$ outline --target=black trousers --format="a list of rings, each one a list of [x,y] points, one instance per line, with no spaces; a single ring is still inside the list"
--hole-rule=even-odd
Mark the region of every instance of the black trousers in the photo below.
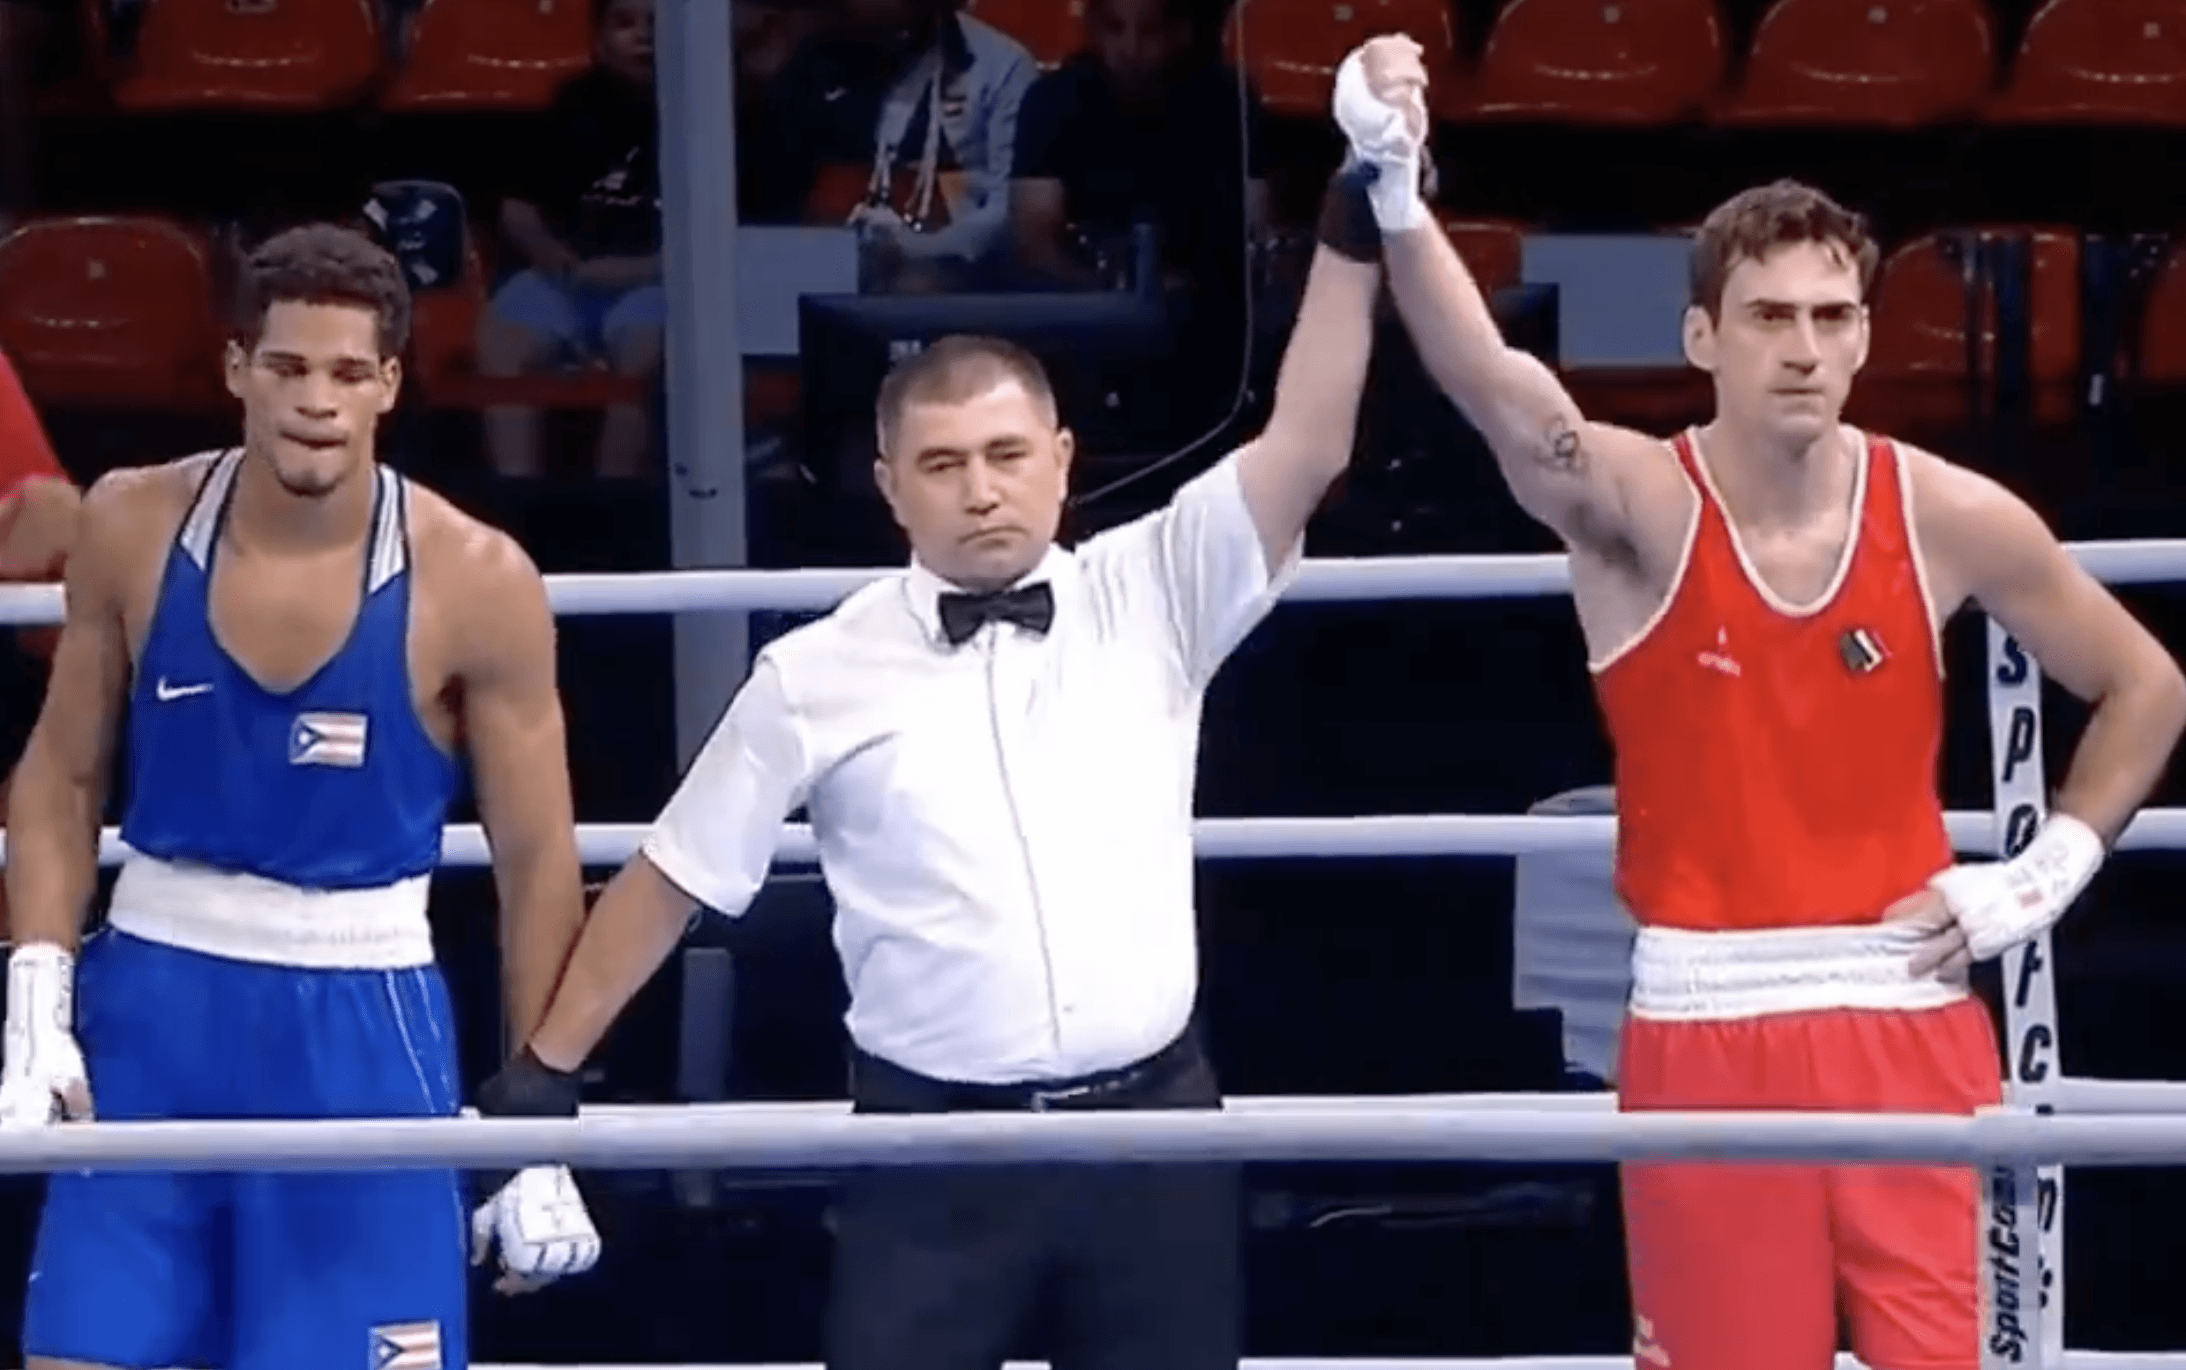
[[[844,1182],[835,1212],[836,1251],[826,1330],[828,1370],[995,1370],[1028,1343],[1058,1370],[1236,1370],[1241,1347],[1240,1176],[1235,1165],[887,1167],[860,1173]],[[864,1055],[853,1058],[853,1100],[859,1112],[997,1111],[1034,1108],[1219,1109],[1219,1088],[1194,1032],[1179,1042],[1140,1065],[1044,1090],[965,1086],[930,1080]]]

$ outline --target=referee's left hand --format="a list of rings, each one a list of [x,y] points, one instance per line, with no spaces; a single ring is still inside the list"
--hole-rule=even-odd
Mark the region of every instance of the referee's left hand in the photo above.
[[[599,1258],[602,1243],[573,1179],[565,1166],[537,1166],[520,1171],[474,1211],[472,1222],[473,1264],[483,1264],[498,1245],[502,1272],[494,1286],[498,1293],[509,1294],[532,1292],[561,1277],[589,1270]]]

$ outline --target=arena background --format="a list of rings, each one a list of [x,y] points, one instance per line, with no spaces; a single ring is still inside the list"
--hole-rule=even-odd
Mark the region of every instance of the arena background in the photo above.
[[[1152,335],[1063,319],[1021,278],[980,280],[981,311],[950,313],[861,273],[905,312],[879,332],[755,292],[752,252],[820,277],[856,256],[845,228],[787,248],[751,227],[840,225],[842,209],[774,164],[799,47],[841,20],[814,0],[659,0],[660,180],[667,249],[669,371],[628,393],[597,371],[532,378],[559,471],[538,479],[495,474],[484,457],[479,410],[494,394],[463,363],[478,304],[510,271],[498,206],[558,136],[552,91],[591,62],[591,18],[530,0],[1,0],[0,334],[73,478],[230,440],[210,322],[236,251],[302,218],[373,221],[420,276],[419,355],[383,456],[519,536],[547,572],[655,570],[675,565],[886,566],[902,554],[865,479],[871,395],[887,345],[966,325],[1023,336],[1052,361],[1090,453],[1069,530],[1080,537],[1147,510],[1258,425],[1294,304],[1313,202],[1338,149],[1324,114],[1327,66],[1368,33],[1404,27],[1435,49],[1441,208],[1523,344],[1561,363],[1592,414],[1663,430],[1705,417],[1708,393],[1662,346],[1683,290],[1675,235],[1730,192],[1783,174],[1809,179],[1871,215],[1885,245],[1875,359],[1851,415],[1999,476],[2075,540],[2179,533],[2178,421],[2186,406],[2186,255],[2174,251],[2186,106],[2186,5],[2168,0],[1360,0],[1252,0],[1195,15],[1210,58],[1243,67],[1260,108],[1243,119],[1272,210],[1254,249],[1207,250],[1144,292],[1164,322]],[[1282,607],[1221,676],[1208,703],[1200,807],[1207,816],[1518,812],[1610,776],[1568,601],[1558,598]],[[1224,862],[1200,867],[1207,1020],[1226,1088],[1240,1095],[1599,1088],[1567,1054],[1555,1009],[1514,1007],[1512,860]],[[1548,1165],[1254,1168],[1248,1349],[1255,1355],[1622,1353],[1629,1342],[1612,1171]],[[824,1185],[622,1172],[585,1176],[609,1252],[598,1272],[521,1302],[479,1293],[478,1361],[811,1361],[825,1273]],[[786,871],[742,923],[707,922],[600,1053],[592,1099],[839,1098],[843,996],[814,879]],[[649,819],[749,651],[793,618],[565,618],[561,659],[581,820]],[[1432,390],[1393,320],[1385,321],[1353,471],[1311,530],[1312,556],[1554,550],[1508,499],[1475,437]],[[2064,1067],[2075,1076],[2186,1078],[2177,854],[2121,857],[2056,938]],[[2186,1194],[2172,1171],[2073,1173],[2067,1345],[2121,1349],[2186,1346],[2175,1289]],[[434,900],[474,1083],[500,1051],[487,878],[451,870]],[[1980,619],[1954,629],[1945,798],[1952,809],[1990,804]],[[586,470],[601,397],[640,393],[657,420],[652,477],[610,480]],[[979,0],[974,11],[1052,65],[1078,47],[1078,14],[1062,0]],[[37,1186],[12,1179],[0,1250],[0,1322],[14,1323]],[[18,749],[43,684],[39,665],[10,655],[0,725]],[[2133,588],[2125,598],[2174,647],[2183,640],[2176,593]],[[2045,737],[2057,777],[2081,713],[2052,689]],[[1128,266],[1146,236],[1088,233],[1087,260]],[[1584,106],[1544,72],[1606,73]],[[1234,261],[1251,285],[1193,275],[1200,260]],[[802,318],[802,349],[754,344]],[[1207,184],[1247,179],[1236,162],[1203,167]]]

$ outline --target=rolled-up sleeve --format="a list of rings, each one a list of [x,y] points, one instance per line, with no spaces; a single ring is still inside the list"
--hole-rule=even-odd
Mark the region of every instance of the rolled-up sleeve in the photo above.
[[[1271,576],[1260,534],[1245,499],[1235,453],[1187,483],[1166,507],[1119,532],[1144,544],[1129,549],[1144,556],[1165,597],[1185,668],[1194,686],[1204,687],[1239,643],[1260,623],[1296,576],[1302,559],[1303,538],[1290,547]]]
[[[763,653],[641,845],[642,854],[672,883],[703,905],[732,918],[743,913],[767,877],[786,817],[804,804],[811,783],[809,754],[776,660]]]

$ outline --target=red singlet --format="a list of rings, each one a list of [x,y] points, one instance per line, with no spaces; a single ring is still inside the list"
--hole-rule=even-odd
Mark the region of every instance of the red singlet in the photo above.
[[[1655,623],[1597,672],[1597,686],[1617,752],[1618,890],[1644,928],[1635,960],[1635,1003],[1622,1031],[1618,1081],[1620,1108],[1971,1112],[1998,1100],[2001,1086],[1987,1010],[1977,998],[1905,977],[1903,1005],[1862,1007],[1854,988],[1906,952],[1868,925],[1952,860],[1935,784],[1943,707],[1935,628],[1909,516],[1905,464],[1894,443],[1870,439],[1857,475],[1857,516],[1833,585],[1805,610],[1784,605],[1752,573],[1689,435],[1672,444],[1698,495],[1698,515],[1680,575]],[[1830,1363],[1842,1320],[1862,1361],[1891,1370],[1978,1370],[1980,1340],[1975,1173],[1955,1167],[1673,1163],[1631,1163],[1623,1171],[1629,1266],[1641,1370],[1807,1370]]]
[[[63,472],[51,448],[38,417],[15,372],[4,355],[0,353],[0,497],[13,492],[24,480],[36,476],[63,477]]]
[[[1617,891],[1641,923],[1700,931],[1870,923],[1892,902],[1916,890],[1952,860],[1936,786],[1942,715],[1941,674],[1933,620],[1911,527],[1904,464],[1888,439],[1870,438],[1857,481],[1858,520],[1832,587],[1809,609],[1792,608],[1769,592],[1747,563],[1689,433],[1672,444],[1698,494],[1698,516],[1681,573],[1656,621],[1596,673],[1596,687],[1616,753]]]

